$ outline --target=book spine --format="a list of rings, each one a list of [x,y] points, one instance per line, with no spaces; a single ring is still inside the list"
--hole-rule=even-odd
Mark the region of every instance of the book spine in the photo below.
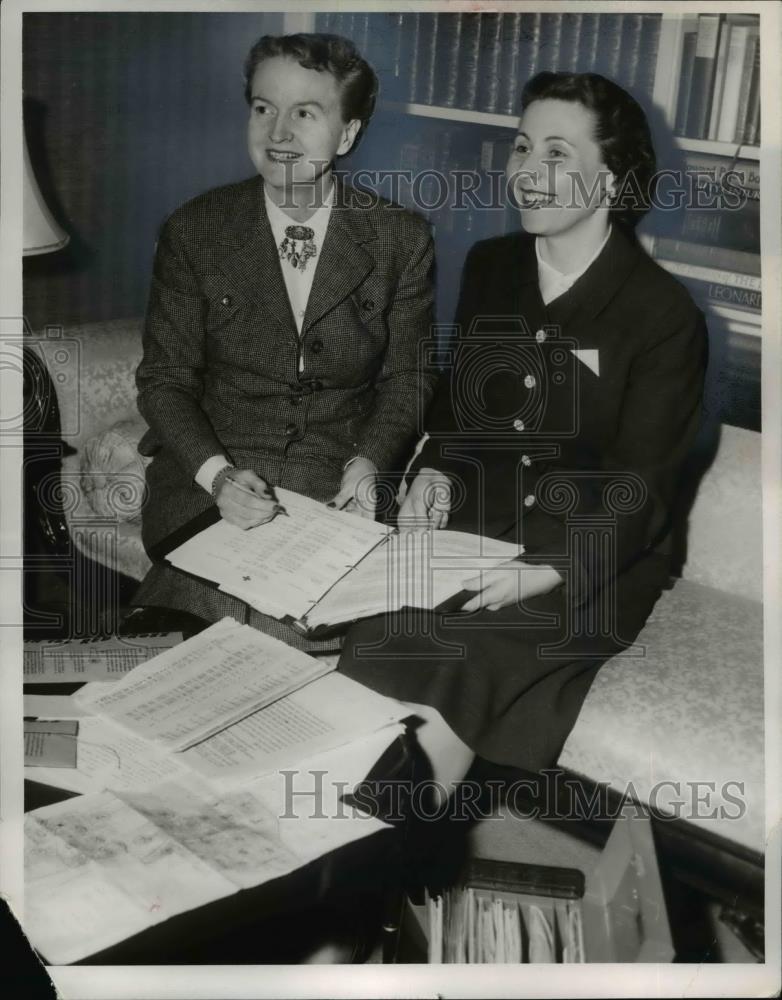
[[[478,75],[481,39],[482,15],[474,13],[465,13],[463,17],[461,43],[461,55],[457,93],[458,106],[465,109],[472,110],[476,109],[478,89]]]
[[[562,14],[543,14],[541,20],[541,29],[539,47],[540,56],[538,68],[539,72],[543,70],[554,72],[559,70],[562,29]]]
[[[728,50],[725,81],[722,98],[722,106],[720,112],[717,133],[718,141],[732,142],[735,134],[736,128],[745,52],[748,41],[749,29],[746,25],[734,25],[730,26],[730,38]]]
[[[525,82],[533,77],[540,70],[541,40],[541,35],[543,15],[539,13],[522,15],[523,19],[523,59],[521,67],[522,78]]]
[[[749,292],[761,292],[761,276],[725,270],[718,270],[704,266],[665,258],[665,267],[672,273],[678,276],[692,280],[728,287],[742,289]]]
[[[721,305],[758,315],[762,312],[762,294],[760,290],[754,290],[707,280],[705,281],[677,274],[670,264],[664,263],[665,268],[680,279],[691,292],[696,301],[704,305]]]
[[[730,26],[726,22],[721,32],[715,69],[712,104],[707,135],[709,139],[716,139],[725,81],[730,33]]]
[[[562,70],[568,72],[575,72],[578,62],[580,39],[583,15],[569,12],[562,15],[562,34],[560,52],[560,65]]]
[[[478,106],[480,110],[493,113],[499,110],[499,93],[502,47],[502,15],[495,13],[483,14],[484,22],[481,35],[482,41],[481,79],[482,85],[479,94]]]
[[[417,13],[408,15],[407,45],[409,49],[409,62],[407,68],[407,92],[406,97],[409,102],[415,102],[419,92],[419,77],[421,58],[420,48],[421,32],[421,20],[424,15]]]
[[[700,14],[698,20],[696,47],[687,120],[686,133],[689,137],[702,139],[707,136],[713,84],[722,15],[710,15]]]
[[[689,106],[691,91],[693,70],[695,57],[696,32],[685,32],[682,49],[682,59],[674,129],[675,135],[684,136],[687,124],[687,111]]]
[[[627,15],[624,20],[622,35],[620,39],[620,63],[617,73],[617,77],[627,88],[634,89],[636,84],[641,54],[641,41],[644,24],[643,15]]]
[[[634,88],[637,95],[651,98],[654,90],[655,77],[662,22],[662,16],[658,14],[642,14],[642,21],[640,55],[634,74]]]
[[[449,20],[446,34],[445,32],[440,49],[444,53],[443,70],[437,91],[439,95],[436,99],[438,104],[448,107],[456,107],[459,93],[460,64],[462,48],[463,14],[457,13],[448,15]]]
[[[746,124],[742,141],[747,144],[758,145],[759,127],[760,95],[760,45],[755,48],[755,57],[752,69],[752,75],[746,119]]]
[[[435,99],[436,67],[436,55],[438,48],[440,21],[443,15],[435,14],[423,14],[419,23],[419,35],[418,58],[422,65],[418,75],[419,87],[415,102],[432,105]]]
[[[708,245],[666,237],[657,237],[654,253],[655,258],[663,258],[669,261],[676,261],[686,264],[698,265],[716,270],[726,270],[743,274],[759,276],[761,272],[761,258],[759,254],[735,250],[719,246]]]
[[[389,32],[391,49],[390,58],[390,70],[385,97],[390,100],[404,100],[406,96],[405,67],[405,61],[407,53],[406,44],[407,14],[396,13],[389,15],[391,19]]]
[[[742,72],[742,79],[736,119],[736,127],[733,138],[736,143],[742,143],[747,125],[749,102],[754,66],[759,53],[759,32],[751,30],[746,48]]]
[[[522,25],[522,15],[518,13],[502,15],[502,50],[500,80],[499,109],[500,113],[511,115],[518,114],[517,99],[520,92],[519,79],[521,72],[520,64]]]
[[[622,36],[625,14],[604,14],[601,20],[597,58],[598,71],[611,79],[616,79],[620,72],[620,61]]]
[[[585,14],[582,27],[580,52],[578,62],[578,72],[594,72],[596,68],[599,39],[601,28],[601,14]]]

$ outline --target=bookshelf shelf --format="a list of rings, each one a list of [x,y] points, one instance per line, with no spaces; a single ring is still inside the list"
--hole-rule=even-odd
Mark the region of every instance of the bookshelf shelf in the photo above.
[[[734,158],[752,160],[760,160],[760,148],[756,146],[734,144],[713,140],[696,139],[680,136],[675,138],[679,147],[685,151],[723,156]]]
[[[381,109],[389,110],[411,115],[463,123],[504,127],[515,130],[518,124],[518,116],[476,111],[455,107],[448,107],[406,102],[384,101],[379,104]]]

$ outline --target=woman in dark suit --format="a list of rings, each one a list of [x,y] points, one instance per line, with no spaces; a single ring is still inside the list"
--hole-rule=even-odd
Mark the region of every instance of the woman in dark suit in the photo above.
[[[669,576],[667,544],[679,471],[698,427],[708,340],[704,321],[685,289],[641,250],[632,229],[648,208],[655,159],[646,118],[637,103],[616,84],[594,74],[540,73],[525,86],[518,134],[508,165],[508,181],[525,231],[475,244],[465,264],[457,318],[459,340],[445,350],[447,369],[429,414],[428,435],[411,468],[412,482],[400,513],[400,524],[464,530],[523,544],[523,554],[501,567],[466,581],[463,611],[454,615],[411,611],[364,620],[350,628],[339,669],[383,693],[406,700],[426,722],[416,732],[438,779],[446,788],[465,773],[473,756],[534,771],[554,764],[600,665],[635,641]]]
[[[433,376],[419,370],[419,340],[428,336],[432,317],[432,237],[421,217],[336,181],[332,171],[336,158],[349,152],[367,126],[375,105],[377,77],[349,40],[330,35],[263,36],[251,49],[245,68],[249,152],[258,176],[207,192],[174,211],[160,232],[144,333],[144,356],[137,373],[139,408],[150,428],[139,449],[154,458],[147,470],[148,501],[143,512],[143,539],[148,550],[215,504],[222,517],[244,529],[260,525],[276,514],[274,487],[280,486],[373,517],[365,497],[377,471],[403,468],[418,431],[418,409],[432,396]],[[336,647],[335,641],[309,642],[284,625],[160,561],[155,563],[134,598],[137,606],[173,608],[211,621],[230,614],[296,645],[313,650]]]

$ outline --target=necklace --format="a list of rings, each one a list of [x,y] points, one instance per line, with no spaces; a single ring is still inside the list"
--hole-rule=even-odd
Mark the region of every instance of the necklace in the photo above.
[[[288,260],[295,269],[305,270],[308,260],[316,256],[317,250],[314,240],[314,232],[309,226],[293,225],[285,227],[285,237],[279,245],[279,254],[281,259]]]

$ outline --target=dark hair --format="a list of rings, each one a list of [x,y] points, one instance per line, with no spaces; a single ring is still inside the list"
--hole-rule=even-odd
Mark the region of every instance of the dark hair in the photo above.
[[[298,33],[284,36],[263,35],[252,47],[244,64],[245,89],[244,94],[249,105],[251,98],[251,82],[256,69],[264,60],[276,57],[285,57],[294,60],[303,68],[330,73],[340,86],[342,119],[346,123],[357,118],[362,122],[354,143],[354,148],[366,129],[374,110],[378,91],[378,78],[372,68],[349,39],[337,35],[310,33]]]
[[[600,148],[603,161],[616,179],[617,196],[611,207],[611,215],[619,222],[632,229],[651,207],[656,169],[656,158],[646,114],[636,100],[616,83],[600,75],[592,73],[541,72],[529,80],[523,89],[521,97],[521,111],[537,100],[552,99],[579,103],[593,113],[595,120],[594,137]]]

